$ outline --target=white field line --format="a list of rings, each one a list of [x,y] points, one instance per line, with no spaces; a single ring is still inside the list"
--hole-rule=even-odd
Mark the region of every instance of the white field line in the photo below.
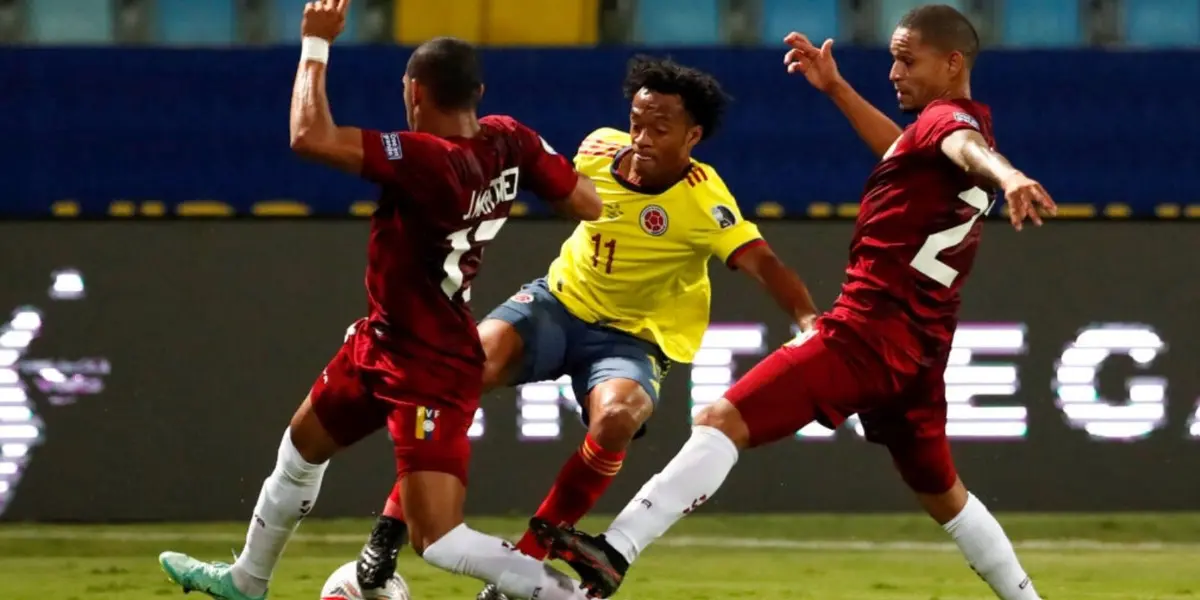
[[[817,551],[930,551],[949,552],[958,550],[952,542],[820,540],[804,540],[703,536],[669,536],[657,542],[658,546],[681,548],[712,548]],[[196,542],[242,544],[245,536],[231,533],[177,532],[147,530],[127,531],[96,531],[61,529],[42,530],[26,528],[0,529],[0,540],[94,541],[183,543]],[[1148,542],[1111,542],[1083,539],[1061,539],[1057,540],[1024,540],[1013,543],[1020,550],[1063,551],[1200,551],[1200,543]],[[355,545],[365,542],[367,531],[360,534],[312,534],[298,533],[293,539],[298,542]]]

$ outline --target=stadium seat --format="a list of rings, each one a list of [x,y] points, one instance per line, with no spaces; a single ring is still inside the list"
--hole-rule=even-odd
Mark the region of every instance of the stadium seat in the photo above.
[[[397,42],[406,45],[416,45],[438,36],[453,36],[475,44],[483,41],[484,31],[485,0],[448,0],[454,2],[454,10],[447,10],[447,0],[395,0],[394,19],[394,36]]]
[[[159,41],[169,44],[229,44],[234,42],[236,34],[236,14],[233,0],[206,0],[200,3],[193,0],[158,0],[156,18]]]
[[[1002,44],[1012,46],[1039,47],[1057,47],[1074,46],[1083,43],[1078,0],[1004,0],[1003,5],[1002,30]]]
[[[881,42],[886,43],[890,38],[901,18],[913,8],[930,3],[925,0],[888,0],[881,3],[878,12],[877,33]],[[951,5],[960,11],[964,9],[963,0],[942,0],[939,4]]]
[[[56,44],[84,44],[109,43],[113,41],[113,15],[110,3],[97,1],[83,2],[76,0],[31,0],[28,7],[29,29],[34,40],[41,43]]]
[[[298,42],[300,38],[300,25],[306,0],[272,0],[273,6],[274,25],[273,32],[277,41]],[[357,32],[356,21],[353,16],[360,13],[351,9],[351,18],[347,19],[345,30],[338,40],[355,41]],[[203,0],[206,4],[208,0]]]
[[[835,38],[839,37],[838,12],[839,0],[763,0],[761,26],[761,42],[766,45],[779,45],[782,38],[792,31],[798,31],[806,34],[819,46],[826,38]]]
[[[1193,46],[1200,45],[1200,4],[1194,0],[1127,0],[1124,4],[1125,13],[1124,20],[1126,42],[1132,45],[1143,46]]]
[[[636,36],[639,42],[649,45],[676,45],[680,46],[713,45],[722,43],[719,0],[640,0],[637,4],[635,23]]]
[[[598,38],[599,12],[599,0],[574,0],[568,3],[561,0],[491,0],[485,19],[485,41],[490,46],[575,46],[595,44]]]

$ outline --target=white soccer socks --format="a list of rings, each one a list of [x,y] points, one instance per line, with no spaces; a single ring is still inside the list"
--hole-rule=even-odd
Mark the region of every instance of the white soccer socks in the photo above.
[[[667,531],[675,523],[711,497],[719,488],[737,461],[739,453],[735,444],[721,431],[712,427],[696,426],[687,442],[663,470],[648,481],[616,518],[605,535],[606,540],[631,563],[637,558],[638,554]]]
[[[586,593],[579,588],[579,583],[544,563],[523,554],[502,540],[471,529],[465,524],[461,524],[426,548],[422,556],[429,563],[451,573],[466,575],[496,585],[500,591],[514,598],[535,598],[539,600],[587,600]]]
[[[973,570],[979,574],[1002,600],[1040,600],[1031,581],[1019,562],[1012,544],[998,522],[983,503],[972,494],[968,493],[967,502],[959,514],[943,526],[952,537]]]
[[[282,555],[288,541],[303,517],[307,515],[315,503],[328,462],[317,465],[306,462],[292,443],[290,428],[285,431],[278,453],[277,463],[272,473],[266,478],[260,492],[249,527],[244,548],[236,560],[231,572],[235,585],[245,594],[256,597],[264,594],[273,571]]]

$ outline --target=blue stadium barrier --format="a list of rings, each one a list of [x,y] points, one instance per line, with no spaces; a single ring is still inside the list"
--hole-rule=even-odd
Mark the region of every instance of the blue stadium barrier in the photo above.
[[[1038,47],[1070,47],[1083,43],[1080,21],[1080,0],[1003,0],[1002,35],[1002,43],[1007,46]]]
[[[28,6],[28,16],[30,33],[34,40],[40,43],[57,44],[94,44],[107,43],[113,40],[113,15],[108,2],[94,0],[82,2],[75,0],[31,0]]]
[[[236,35],[236,12],[233,0],[205,0],[201,3],[194,0],[156,0],[156,22],[160,40],[167,45],[218,45],[234,43]]]
[[[781,39],[792,31],[798,31],[807,35],[818,46],[827,38],[840,38],[838,14],[840,0],[763,0],[762,8],[761,39],[764,45],[779,46]]]
[[[1200,3],[1195,0],[1135,0],[1124,3],[1124,18],[1126,42],[1132,45],[1150,47],[1200,46]]]
[[[1,213],[10,216],[48,216],[56,202],[70,201],[79,210],[61,209],[67,214],[176,214],[184,201],[215,201],[221,205],[188,204],[186,214],[235,213],[293,214],[291,199],[312,215],[347,215],[356,202],[373,200],[373,188],[350,177],[297,159],[288,149],[288,104],[299,49],[292,47],[254,50],[48,49],[14,48],[0,52],[0,70],[12,84],[0,97],[0,128],[6,136],[0,155],[6,176]],[[1200,60],[1191,52],[999,51],[984,54],[974,74],[973,93],[993,107],[999,149],[1043,181],[1060,202],[1081,204],[1086,215],[1153,216],[1160,205],[1200,204],[1200,191],[1189,176],[1200,162],[1200,118],[1193,101],[1200,89]],[[749,214],[837,215],[839,205],[855,203],[875,160],[831,103],[802,80],[783,73],[777,48],[755,49],[648,49],[713,72],[734,98],[722,130],[697,148],[697,157],[715,166]],[[597,126],[625,126],[629,107],[620,90],[626,60],[641,48],[486,50],[482,54],[489,90],[481,110],[515,115],[540,131],[552,145],[567,154]],[[340,123],[385,129],[405,128],[401,76],[409,51],[403,47],[338,47],[327,82],[334,115]],[[841,48],[838,55],[841,71],[867,98],[903,124],[912,118],[898,113],[886,72],[890,61],[886,51]],[[1121,85],[1113,87],[1112,73],[1121,73]]]
[[[720,24],[720,8],[718,0],[640,0],[637,4],[635,19],[635,34],[639,42],[649,45],[714,45],[722,43],[722,30]]]

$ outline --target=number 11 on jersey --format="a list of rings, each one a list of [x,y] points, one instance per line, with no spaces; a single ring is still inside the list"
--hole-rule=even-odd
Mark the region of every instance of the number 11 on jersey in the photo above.
[[[960,273],[957,270],[936,258],[943,251],[961,244],[969,233],[977,220],[991,210],[991,201],[986,192],[978,187],[974,187],[959,194],[958,198],[975,209],[975,213],[963,224],[929,235],[910,263],[914,269],[949,288]]]
[[[604,270],[606,274],[611,274],[617,243],[616,239],[610,239],[606,242],[604,242],[601,234],[597,233],[590,238],[594,245],[594,249],[592,259],[593,267],[599,268],[601,260],[602,248],[607,250],[607,255],[604,261]]]

